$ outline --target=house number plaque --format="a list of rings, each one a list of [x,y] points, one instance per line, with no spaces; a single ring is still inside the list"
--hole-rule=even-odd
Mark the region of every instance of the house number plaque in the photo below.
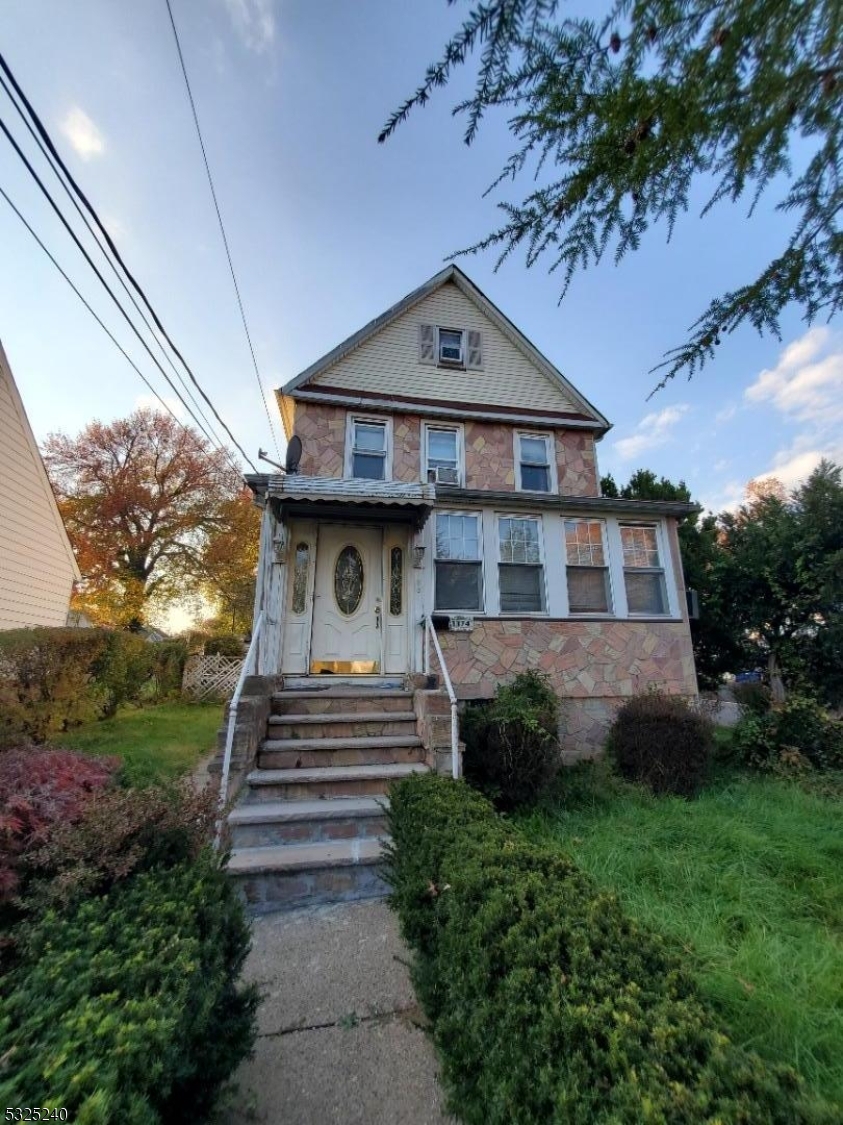
[[[472,632],[474,625],[474,620],[472,616],[459,614],[461,615],[451,615],[448,619],[448,625],[449,631],[456,632]]]

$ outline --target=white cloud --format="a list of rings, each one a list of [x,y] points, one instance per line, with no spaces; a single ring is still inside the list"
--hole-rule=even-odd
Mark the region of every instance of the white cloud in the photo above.
[[[678,404],[647,415],[639,422],[633,434],[614,443],[613,447],[619,457],[625,460],[631,460],[647,450],[666,444],[673,440],[671,431],[689,409],[688,404]]]
[[[133,409],[151,409],[158,412],[164,412],[161,403],[153,394],[143,394],[136,397]],[[178,419],[184,421],[186,414],[184,407],[177,397],[162,395],[163,401]]]
[[[105,151],[106,145],[105,140],[100,130],[88,115],[79,106],[73,106],[68,112],[60,126],[62,132],[67,138],[75,151],[84,161],[100,155]]]
[[[718,424],[723,424],[732,420],[737,413],[738,409],[737,405],[731,403],[719,411],[715,416],[715,422]]]
[[[248,49],[256,53],[262,53],[268,50],[274,42],[276,26],[273,0],[223,0],[235,31]]]
[[[769,402],[782,414],[797,421],[815,424],[825,428],[843,423],[843,347],[839,341],[833,341],[828,328],[813,328],[783,350],[775,369],[762,371],[755,382],[745,391],[745,398],[752,403]]]

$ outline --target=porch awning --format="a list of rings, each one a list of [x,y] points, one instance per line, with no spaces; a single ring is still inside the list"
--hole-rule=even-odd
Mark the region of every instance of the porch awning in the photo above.
[[[435,486],[431,483],[312,477],[297,474],[248,476],[246,480],[256,494],[263,494],[285,507],[289,505],[300,514],[329,516],[334,513],[348,517],[356,510],[361,514],[378,515],[388,519],[397,519],[423,526],[435,502],[436,497]]]

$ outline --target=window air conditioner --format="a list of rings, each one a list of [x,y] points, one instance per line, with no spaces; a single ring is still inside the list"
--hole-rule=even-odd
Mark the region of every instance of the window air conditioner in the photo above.
[[[459,472],[457,468],[443,467],[438,467],[433,470],[433,479],[435,483],[458,486],[459,484]]]

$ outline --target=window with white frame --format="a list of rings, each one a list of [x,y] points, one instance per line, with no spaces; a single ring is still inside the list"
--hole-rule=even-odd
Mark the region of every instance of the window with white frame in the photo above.
[[[361,417],[350,419],[350,475],[354,478],[377,480],[387,480],[388,427],[386,422]]]
[[[553,491],[553,479],[551,449],[551,437],[547,435],[536,435],[517,433],[516,438],[516,457],[518,469],[518,488],[524,491],[549,492]]]
[[[612,613],[605,521],[588,519],[565,519],[564,525],[569,612],[573,614]]]
[[[660,555],[657,526],[653,525],[633,524],[619,524],[623,556],[624,577],[629,615],[663,615],[667,613],[667,595],[664,569]]]
[[[480,516],[476,514],[441,513],[436,514],[435,547],[435,589],[434,606],[437,611],[483,612],[483,590]]]
[[[543,613],[545,609],[545,589],[540,528],[540,520],[535,518],[498,517],[500,609],[502,613]]]
[[[462,330],[439,328],[438,333],[438,363],[443,364],[463,365],[464,361],[464,335]]]
[[[461,439],[461,432],[458,426],[443,426],[425,425],[425,457],[426,475],[435,470],[437,480],[444,484],[460,485],[462,478],[461,464],[462,460]]]

